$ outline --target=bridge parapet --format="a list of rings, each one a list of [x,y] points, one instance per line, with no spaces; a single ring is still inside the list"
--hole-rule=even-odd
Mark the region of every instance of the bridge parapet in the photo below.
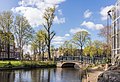
[[[83,56],[84,57],[80,56],[64,56],[62,57],[61,57],[57,63],[57,67],[62,67],[62,65],[69,63],[73,64],[74,62],[74,64],[79,66],[81,68],[83,66],[85,66],[91,64],[95,64],[96,62],[103,63],[101,62],[105,59],[104,58],[96,57],[92,58],[90,57],[85,56],[87,57]]]
[[[104,61],[102,61],[106,59],[103,57],[96,57],[82,56],[61,56],[59,59],[59,61],[78,61],[82,63],[91,63],[89,64],[94,63],[92,64],[99,63],[104,63]]]
[[[82,63],[78,61],[59,61],[61,62],[57,62],[57,67],[61,67],[60,68],[65,64],[74,64],[76,66],[74,67],[81,68],[85,66],[90,64],[88,64]]]

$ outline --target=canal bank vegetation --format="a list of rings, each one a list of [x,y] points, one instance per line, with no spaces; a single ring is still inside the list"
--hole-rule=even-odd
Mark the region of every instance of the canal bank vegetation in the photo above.
[[[27,69],[34,68],[52,68],[56,67],[56,64],[52,61],[47,61],[43,62],[39,61],[0,61],[0,70],[9,69],[25,69],[29,68]]]

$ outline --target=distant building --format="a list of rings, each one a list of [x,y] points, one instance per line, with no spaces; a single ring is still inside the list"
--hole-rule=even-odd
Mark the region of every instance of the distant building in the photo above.
[[[112,61],[112,64],[119,63],[120,61],[120,0],[117,0],[117,1],[114,7],[110,10],[108,12],[109,17],[113,20],[111,21],[112,25],[111,23],[112,28],[112,37],[111,35],[112,39],[112,59],[111,57]]]
[[[1,60],[5,60],[5,59],[20,59],[20,53],[17,48],[15,48],[15,43],[14,43],[14,36],[12,35],[12,33],[9,33],[9,38],[10,38],[9,45],[8,45],[8,39],[7,39],[8,37],[6,37],[8,35],[8,33],[3,33],[2,31],[0,31],[0,58]],[[8,54],[8,52],[10,53]],[[10,46],[8,47],[8,46]],[[9,51],[8,51],[9,50]]]
[[[20,49],[19,48],[15,48],[14,53],[14,58],[20,60],[21,58],[20,53]]]

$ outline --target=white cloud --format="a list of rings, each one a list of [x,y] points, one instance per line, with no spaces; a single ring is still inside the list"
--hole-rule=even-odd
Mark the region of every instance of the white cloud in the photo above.
[[[84,26],[90,29],[100,30],[101,29],[105,27],[101,24],[96,24],[90,21],[88,22],[84,21],[81,25],[82,26]]]
[[[20,0],[19,3],[19,5],[26,6],[33,5],[31,6],[37,5],[42,3],[43,5],[45,2],[45,6],[46,4],[49,5],[47,4],[52,5],[57,5],[65,1],[66,0]],[[43,7],[45,7],[44,5]]]
[[[54,21],[54,23],[60,24],[65,23],[65,18],[58,18],[58,16],[55,16]]]
[[[65,41],[69,39],[70,35],[71,34],[66,34],[63,36],[55,36],[52,41],[52,45],[56,46],[57,47],[61,46],[64,42]]]
[[[78,27],[79,28],[74,28],[70,29],[70,33],[73,34],[74,34],[80,31],[85,31],[89,32],[85,29],[82,29]]]
[[[84,13],[84,18],[88,18],[91,17],[92,13],[88,8]]]
[[[58,41],[54,42],[51,43],[57,46],[59,46],[63,44],[65,42],[61,42]]]
[[[114,7],[114,5],[109,5],[111,6],[102,7],[100,13],[100,14],[102,17],[101,18],[102,20],[106,20],[107,18],[107,13],[110,9]]]
[[[59,3],[66,1],[64,0],[44,0],[45,2],[49,4],[61,4]],[[42,1],[43,1],[43,0],[42,0]]]
[[[18,7],[14,9],[12,9],[14,12],[22,14],[25,18],[26,17],[30,24],[30,25],[34,26],[32,27],[38,26],[42,24],[44,20],[41,20],[42,18],[43,13],[38,9],[36,8],[28,7],[24,7],[20,6],[22,7]]]
[[[21,14],[27,18],[31,26],[32,24],[33,27],[41,25],[44,23],[43,17],[42,17],[44,13],[46,8],[51,7],[53,7],[55,5],[57,9],[59,7],[59,3],[60,4],[66,0],[21,0],[18,2],[19,6],[19,7],[12,8],[12,11],[15,13]],[[64,17],[60,17],[56,16],[54,20],[54,23],[61,24],[61,23],[65,23],[65,18]],[[60,14],[61,16],[62,12],[59,8],[58,13],[59,16]]]
[[[69,37],[71,35],[69,34],[65,34],[65,37]]]
[[[53,41],[62,41],[66,38],[65,37],[59,36],[55,36],[53,39]]]
[[[59,9],[58,11],[59,15],[63,15],[62,10]]]

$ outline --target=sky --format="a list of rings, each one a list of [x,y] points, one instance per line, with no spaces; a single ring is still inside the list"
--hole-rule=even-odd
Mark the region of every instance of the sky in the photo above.
[[[52,45],[53,45],[56,47],[58,47],[62,45],[66,40],[70,40],[75,33],[82,30],[88,31],[90,33],[92,41],[93,40],[99,40],[103,41],[103,38],[99,37],[98,34],[100,29],[104,28],[104,26],[106,26],[107,11],[112,8],[117,0],[1,0],[0,7],[0,12],[8,10],[12,10],[14,14],[15,13],[20,14],[26,17],[31,25],[34,29],[36,31],[37,31],[42,28],[42,25],[44,21],[42,17],[44,12],[47,7],[51,7],[54,5],[56,5],[56,9],[54,23],[52,27],[52,31],[53,29],[56,33],[56,34],[52,41]]]

